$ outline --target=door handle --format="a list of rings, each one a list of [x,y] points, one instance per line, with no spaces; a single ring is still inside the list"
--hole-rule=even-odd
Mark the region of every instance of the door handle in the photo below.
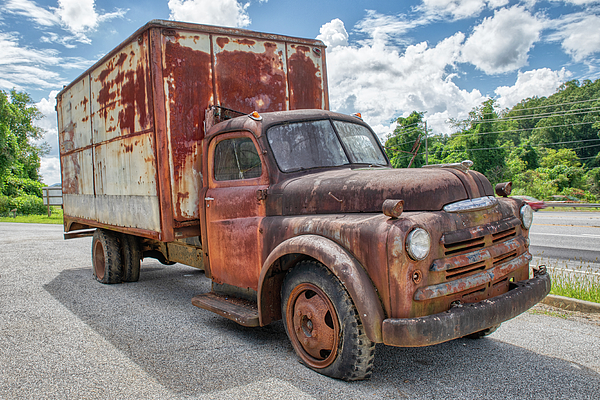
[[[208,201],[212,201],[215,199],[211,197],[205,197],[205,199],[203,200]]]

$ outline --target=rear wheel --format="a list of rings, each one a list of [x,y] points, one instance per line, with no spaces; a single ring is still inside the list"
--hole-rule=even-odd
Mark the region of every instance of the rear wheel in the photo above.
[[[122,278],[121,251],[121,247],[115,233],[102,229],[96,229],[92,242],[92,251],[93,273],[95,279],[102,283],[111,284],[120,283]]]
[[[282,287],[282,313],[286,331],[295,350],[302,362],[310,368],[324,375],[349,381],[365,379],[371,377],[375,346],[367,337],[353,302],[341,282],[323,265],[314,261],[303,261],[287,274]]]
[[[125,282],[136,282],[139,280],[141,259],[141,251],[137,237],[130,235],[124,234],[121,236],[122,258],[123,265],[122,270],[122,280]]]

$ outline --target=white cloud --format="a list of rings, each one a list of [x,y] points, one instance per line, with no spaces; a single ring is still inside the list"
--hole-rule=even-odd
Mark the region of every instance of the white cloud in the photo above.
[[[509,0],[423,0],[423,5],[419,8],[428,13],[440,16],[444,16],[451,15],[455,20],[478,16],[485,8],[494,9],[505,5],[509,3]]]
[[[429,24],[431,22],[427,17],[423,18],[416,17],[412,18],[408,18],[402,15],[383,15],[371,10],[367,10],[367,14],[365,18],[358,22],[354,28],[358,32],[367,35],[368,39],[361,41],[362,44],[369,45],[375,42],[389,42],[393,41],[396,44],[406,45],[411,42],[406,37],[407,32],[421,25]]]
[[[187,22],[215,25],[237,27],[244,27],[249,25],[251,21],[249,16],[246,10],[250,3],[242,4],[236,0],[223,0],[219,1],[209,0],[169,0],[168,5],[171,12],[169,19]]]
[[[7,0],[4,5],[4,10],[14,14],[28,17],[34,20],[39,25],[48,27],[56,25],[60,23],[60,17],[48,10],[40,7],[34,2],[29,0]]]
[[[61,183],[61,178],[60,161],[59,157],[55,156],[56,157],[43,157],[40,161],[40,174],[42,178],[43,183],[47,185],[52,185],[56,183]]]
[[[95,7],[95,0],[58,0],[58,8],[48,7],[48,9],[38,6],[37,3],[31,0],[7,0],[4,7],[7,12],[32,19],[36,24],[44,28],[58,26],[70,32],[74,36],[68,37],[60,37],[55,34],[49,34],[43,37],[41,41],[61,43],[68,47],[73,47],[69,42],[76,41],[83,43],[91,43],[90,39],[86,36],[86,33],[96,29],[99,23],[115,18],[123,17],[127,11],[119,9],[111,13],[98,14]]]
[[[392,131],[395,124],[391,119],[400,116],[406,116],[413,111],[425,111],[428,122],[436,133],[450,133],[450,127],[445,123],[449,116],[465,118],[470,110],[485,99],[478,90],[466,91],[459,88],[452,80],[456,75],[452,72],[460,58],[460,50],[465,36],[460,32],[431,47],[425,42],[407,47],[403,54],[397,48],[389,45],[387,35],[379,35],[361,43],[356,46],[335,46],[328,53],[328,75],[331,110],[347,113],[361,112],[364,118],[383,139]]]
[[[517,80],[513,86],[500,86],[494,91],[498,95],[497,102],[501,108],[511,108],[524,99],[534,97],[546,97],[556,92],[557,88],[571,76],[571,73],[563,68],[559,71],[554,71],[549,68],[542,68],[525,72],[519,72]]]
[[[348,34],[345,28],[344,24],[340,19],[336,18],[329,22],[324,24],[320,29],[320,33],[317,37],[317,39],[322,40],[328,47],[328,49],[339,46],[348,46]]]
[[[61,182],[59,153],[58,148],[58,133],[56,112],[55,109],[57,90],[53,90],[49,94],[47,98],[43,98],[40,102],[36,103],[37,108],[44,117],[40,120],[36,121],[36,126],[40,127],[46,132],[44,136],[38,143],[46,142],[50,147],[49,153],[41,159],[40,173],[44,182],[49,185]]]
[[[549,41],[562,41],[562,48],[577,62],[582,61],[595,53],[600,52],[600,16],[591,14],[586,12],[572,14],[565,16],[559,20],[554,22],[556,26],[557,31],[549,36]]]
[[[95,0],[58,0],[58,7],[56,13],[64,24],[74,33],[80,33],[90,29],[95,29],[98,24],[98,15],[95,9]]]
[[[13,87],[19,90],[26,88],[55,88],[60,82],[60,78],[59,74],[50,70],[49,67],[59,65],[61,61],[57,51],[52,49],[44,50],[33,49],[28,47],[20,47],[17,38],[15,34],[0,32],[0,48],[3,54],[0,60],[0,89],[12,89]]]
[[[471,63],[481,70],[488,74],[497,74],[512,71],[527,65],[529,51],[539,39],[544,23],[533,16],[526,9],[516,6],[511,8],[495,11],[494,16],[485,18],[483,22],[474,28],[473,32],[464,44],[463,53],[463,61]]]

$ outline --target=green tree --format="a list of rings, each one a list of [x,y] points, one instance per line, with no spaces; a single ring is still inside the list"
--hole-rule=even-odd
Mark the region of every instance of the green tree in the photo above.
[[[44,131],[35,125],[35,121],[41,119],[42,115],[36,107],[28,93],[11,90],[8,94],[0,89],[0,195],[14,199],[21,198],[17,203],[21,204],[30,203],[35,200],[28,198],[31,196],[39,198],[41,203],[41,178],[39,174],[40,160],[47,148],[47,144],[39,145],[34,142],[42,138]],[[4,199],[1,204],[15,204],[15,201]]]
[[[386,152],[394,168],[404,168],[408,166],[412,158],[412,153],[418,152],[411,166],[414,167],[420,167],[425,164],[424,148],[425,144],[424,142],[426,133],[423,118],[425,113],[414,111],[407,117],[399,117],[396,121],[397,125],[394,131],[387,139],[385,145]],[[421,145],[419,151],[419,143]]]

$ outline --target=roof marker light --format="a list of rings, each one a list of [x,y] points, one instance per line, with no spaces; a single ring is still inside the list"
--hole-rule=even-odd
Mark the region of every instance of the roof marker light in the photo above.
[[[250,118],[256,121],[260,121],[262,120],[262,116],[256,111],[253,111],[252,113],[248,115]]]

